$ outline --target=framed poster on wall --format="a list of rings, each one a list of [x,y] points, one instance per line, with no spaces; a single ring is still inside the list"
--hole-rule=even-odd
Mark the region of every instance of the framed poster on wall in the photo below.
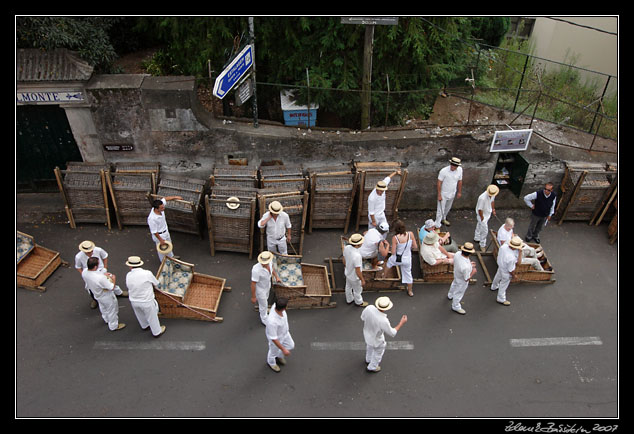
[[[516,130],[496,131],[491,144],[490,152],[517,152],[524,151],[527,149],[533,129],[525,129],[523,130]]]

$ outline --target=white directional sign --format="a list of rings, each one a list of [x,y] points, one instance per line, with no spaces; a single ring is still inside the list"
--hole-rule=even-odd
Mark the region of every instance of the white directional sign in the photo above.
[[[249,70],[253,64],[253,45],[247,45],[222,72],[216,79],[214,84],[213,95],[221,99],[225,97],[228,92],[234,87]]]

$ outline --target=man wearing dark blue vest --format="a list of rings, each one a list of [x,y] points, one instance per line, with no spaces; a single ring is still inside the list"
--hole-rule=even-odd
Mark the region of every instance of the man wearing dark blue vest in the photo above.
[[[524,201],[532,210],[531,218],[525,239],[526,243],[532,240],[540,245],[539,233],[551,218],[554,213],[556,201],[556,195],[553,191],[553,184],[549,182],[545,184],[544,189],[524,196]]]

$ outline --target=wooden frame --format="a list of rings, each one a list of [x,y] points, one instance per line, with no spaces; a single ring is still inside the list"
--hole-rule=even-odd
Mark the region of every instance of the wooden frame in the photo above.
[[[16,262],[16,274],[17,286],[23,288],[43,292],[47,289],[42,285],[51,274],[61,265],[67,266],[66,262],[62,261],[60,253],[36,244],[32,236],[16,230],[19,239],[30,241],[31,247],[18,258]]]
[[[205,214],[206,214],[211,256],[215,256],[216,250],[248,253],[251,260],[253,255],[256,203],[256,188],[251,193],[240,188],[232,189],[213,189],[211,195],[205,195]],[[237,197],[239,207],[234,210],[227,208],[228,199],[233,196]]]
[[[347,234],[355,196],[359,181],[359,174],[351,172],[353,170],[328,170],[321,172],[317,169],[310,174],[311,185],[310,192],[311,194],[308,233],[312,233],[312,228],[339,228],[343,230]]]
[[[155,288],[154,293],[159,306],[159,316],[166,318],[180,318],[216,322],[222,322],[224,318],[217,316],[221,298],[223,292],[230,289],[225,287],[226,279],[194,272],[194,264],[189,263],[165,256],[156,275],[157,280],[164,281],[161,275],[169,262],[176,264],[187,269],[191,276],[183,294],[177,294],[167,291],[163,287]]]
[[[291,222],[291,239],[289,251],[293,251],[297,255],[302,255],[307,211],[307,207],[309,196],[309,192],[296,192],[268,193],[262,194],[258,193],[259,216],[258,221],[268,210],[268,205],[275,200],[279,201],[288,215]],[[264,250],[265,242],[265,227],[260,230],[260,252]],[[295,245],[299,248],[295,251]]]
[[[288,309],[328,308],[336,306],[336,302],[331,302],[332,291],[329,283],[327,268],[322,265],[309,264],[301,262],[302,256],[298,255],[288,255],[274,254],[273,266],[279,276],[282,272],[278,267],[278,261],[289,260],[300,264],[303,284],[301,285],[288,286],[274,280],[272,287],[276,298],[284,297],[289,300],[288,305]]]
[[[165,215],[170,231],[174,231],[195,234],[203,238],[203,229],[201,223],[203,211],[203,194],[206,185],[206,181],[192,178],[168,175],[163,175],[158,186],[158,190],[156,195],[150,193],[149,197],[153,200],[168,196],[181,196],[183,200],[174,200],[168,201],[165,207]]]

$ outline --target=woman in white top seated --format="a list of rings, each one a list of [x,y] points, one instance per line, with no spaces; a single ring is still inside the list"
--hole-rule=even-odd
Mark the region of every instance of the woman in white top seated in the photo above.
[[[454,253],[447,252],[440,244],[439,239],[439,235],[435,232],[429,232],[425,237],[421,246],[421,256],[426,263],[432,266],[443,264],[452,264]]]

